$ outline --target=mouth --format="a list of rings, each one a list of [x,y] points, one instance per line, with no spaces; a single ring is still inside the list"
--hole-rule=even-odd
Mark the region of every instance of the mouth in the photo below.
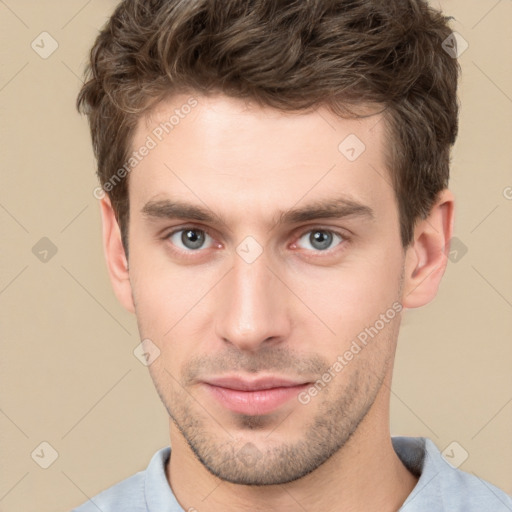
[[[302,391],[312,384],[311,383],[272,376],[253,379],[245,379],[238,377],[225,377],[209,379],[202,382],[203,388],[223,407],[238,414],[255,415],[269,414],[294,398]]]

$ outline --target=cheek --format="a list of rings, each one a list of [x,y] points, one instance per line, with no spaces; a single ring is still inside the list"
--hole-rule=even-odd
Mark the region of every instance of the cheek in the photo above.
[[[163,263],[158,263],[158,254],[155,258],[148,258],[146,262],[141,258],[134,258],[134,263],[130,275],[139,331],[141,338],[150,338],[158,347],[167,367],[177,368],[190,351],[194,349],[200,341],[208,338],[207,326],[211,323],[207,317],[212,312],[210,292],[219,278],[225,271],[219,268],[200,268],[193,266],[178,266],[165,259]]]
[[[373,323],[392,306],[400,298],[401,258],[399,254],[383,257],[386,251],[379,251],[351,255],[339,266],[330,268],[313,266],[298,268],[291,278],[291,287],[314,314],[318,316],[335,333],[336,340],[345,339],[356,334],[368,325]],[[386,253],[390,255],[391,250]]]
[[[153,322],[158,319],[167,323],[172,322],[174,316],[178,315],[196,293],[204,279],[203,272],[192,266],[180,266],[172,262],[163,247],[135,243],[130,259],[130,278],[137,309],[144,318],[151,318]]]

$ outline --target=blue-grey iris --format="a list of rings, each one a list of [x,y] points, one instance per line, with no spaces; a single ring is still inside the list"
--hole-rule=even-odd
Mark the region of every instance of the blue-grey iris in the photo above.
[[[313,247],[319,250],[323,250],[328,249],[332,242],[333,236],[331,232],[318,230],[311,232],[309,238],[310,242]]]
[[[192,249],[196,249],[200,248],[203,244],[205,239],[204,233],[200,230],[184,230],[181,236],[181,240],[185,247]]]

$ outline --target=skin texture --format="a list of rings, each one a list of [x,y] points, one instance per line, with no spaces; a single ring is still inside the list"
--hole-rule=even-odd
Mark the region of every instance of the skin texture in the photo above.
[[[385,124],[379,114],[356,120],[339,119],[322,107],[311,113],[290,114],[219,95],[210,97],[194,96],[198,104],[151,149],[129,176],[129,266],[124,253],[119,229],[107,196],[101,202],[105,251],[114,292],[126,309],[136,313],[141,339],[149,339],[161,352],[148,369],[169,415],[172,455],[166,471],[170,486],[184,509],[219,511],[241,510],[378,511],[398,510],[418,480],[399,461],[392,447],[389,428],[389,400],[394,357],[402,312],[393,315],[370,341],[305,404],[294,397],[269,413],[248,415],[230,411],[214,398],[202,381],[221,376],[277,376],[315,384],[351,346],[358,335],[396,305],[404,309],[422,306],[434,298],[446,266],[446,247],[453,229],[453,195],[443,190],[429,217],[417,223],[412,244],[405,250],[401,245],[397,205],[384,160]],[[278,224],[280,212],[340,196],[371,209],[370,213]],[[145,205],[166,200],[186,202],[219,215],[223,222],[153,216],[143,213]],[[156,127],[192,96],[183,94],[161,103],[147,118],[140,119],[132,147],[141,148]],[[367,148],[352,162],[337,147],[349,134],[355,134]],[[203,245],[184,245],[180,228],[202,230]],[[318,231],[327,238],[325,250],[311,237]],[[250,263],[240,255],[240,246],[257,258]]]

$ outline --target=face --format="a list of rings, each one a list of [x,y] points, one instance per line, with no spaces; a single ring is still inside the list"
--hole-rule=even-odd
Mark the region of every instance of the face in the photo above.
[[[340,119],[322,108],[312,113],[286,114],[219,95],[211,97],[179,95],[164,103],[138,125],[133,147],[152,146],[129,175],[129,281],[141,337],[158,356],[148,369],[172,421],[171,444],[185,442],[209,471],[222,479],[239,484],[273,484],[289,482],[308,474],[334,455],[356,430],[384,390],[381,380],[391,372],[400,316],[404,253],[401,244],[397,206],[384,161],[384,122],[379,115],[356,120]],[[176,112],[172,130],[161,127]]]

